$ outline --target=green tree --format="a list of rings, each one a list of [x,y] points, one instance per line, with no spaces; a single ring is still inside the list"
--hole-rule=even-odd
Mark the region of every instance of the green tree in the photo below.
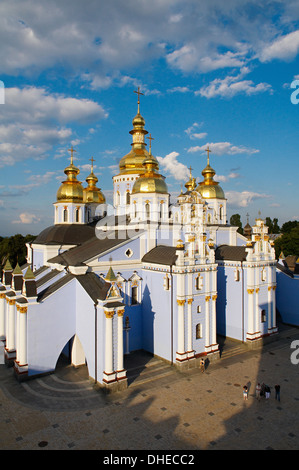
[[[288,221],[283,224],[281,228],[281,232],[285,234],[286,233],[290,233],[292,229],[296,228],[299,223],[298,221]]]
[[[26,259],[27,251],[26,243],[30,242],[34,240],[35,236],[28,234],[25,237],[20,234],[15,235],[10,237],[5,237],[1,239],[0,244],[0,262],[2,270],[7,259],[9,259],[13,269],[17,263],[21,266],[26,263]]]
[[[299,257],[299,224],[297,221],[296,226],[290,225],[286,225],[288,231],[284,232],[280,237],[275,240],[275,252],[277,259],[282,251],[285,256],[292,255]],[[290,226],[293,226],[293,228],[289,230]],[[283,225],[282,228],[283,230]]]
[[[230,218],[230,224],[238,227],[238,229],[237,231],[241,234],[243,234],[243,230],[242,225],[241,218],[240,214],[233,214]]]
[[[268,227],[269,230],[268,231],[269,234],[276,234],[280,233],[280,229],[278,225],[278,219],[276,218],[273,219],[273,222],[270,217],[266,217],[265,222],[265,223]]]

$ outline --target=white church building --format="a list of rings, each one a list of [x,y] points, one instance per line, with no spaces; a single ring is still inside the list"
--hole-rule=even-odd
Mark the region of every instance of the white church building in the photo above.
[[[195,367],[202,357],[214,360],[219,358],[218,334],[230,337],[255,347],[266,337],[277,333],[275,297],[276,281],[276,263],[274,249],[262,219],[257,219],[249,239],[239,234],[236,227],[227,224],[226,198],[222,188],[214,179],[215,171],[210,165],[210,152],[207,148],[207,164],[202,173],[203,180],[197,184],[190,171],[190,177],[175,204],[170,204],[170,196],[165,179],[160,173],[158,162],[152,153],[150,136],[147,151],[145,122],[141,114],[138,94],[138,110],[133,122],[131,151],[119,161],[119,172],[113,179],[113,215],[108,215],[105,196],[97,186],[98,181],[93,171],[93,158],[86,188],[77,179],[80,170],[73,163],[73,149],[71,149],[71,162],[65,169],[66,178],[58,189],[54,210],[54,224],[42,231],[32,243],[28,244],[27,265],[24,269],[6,262],[0,286],[0,338],[5,346],[5,361],[8,366],[13,366],[18,379],[23,380],[54,372],[61,352],[67,353],[73,366],[87,365],[89,376],[98,384],[110,390],[118,390],[128,386],[123,356],[132,351],[145,350],[180,368]]]

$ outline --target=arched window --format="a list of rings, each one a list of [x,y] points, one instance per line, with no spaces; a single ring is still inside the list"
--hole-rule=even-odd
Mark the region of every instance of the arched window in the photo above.
[[[68,222],[68,209],[66,208],[64,208],[63,215],[63,220],[64,222]]]
[[[264,308],[261,312],[261,321],[262,323],[266,322],[267,317],[266,312],[266,311]]]
[[[145,205],[145,212],[146,218],[149,218],[150,216],[150,205],[151,204],[147,203]]]
[[[202,338],[202,326],[200,323],[196,325],[196,339],[198,339]]]
[[[119,191],[117,191],[115,199],[115,204],[118,205],[120,204],[120,195]]]
[[[163,213],[163,205],[164,204],[160,203],[160,219],[162,219]]]
[[[220,221],[221,220],[223,219],[223,207],[221,204],[219,212]]]
[[[130,203],[130,193],[128,190],[126,193],[126,204],[129,205]]]
[[[77,224],[80,220],[80,210],[77,208],[75,212],[75,220]]]

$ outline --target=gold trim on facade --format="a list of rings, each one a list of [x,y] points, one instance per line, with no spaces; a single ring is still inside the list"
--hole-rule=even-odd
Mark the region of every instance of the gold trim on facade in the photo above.
[[[109,311],[111,310],[104,310],[104,311],[106,318],[111,319],[113,318],[115,312],[113,311],[115,310]]]

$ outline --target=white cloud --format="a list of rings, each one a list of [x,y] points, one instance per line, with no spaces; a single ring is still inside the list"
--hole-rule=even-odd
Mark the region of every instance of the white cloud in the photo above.
[[[97,103],[87,99],[70,98],[60,94],[51,94],[43,88],[29,87],[21,89],[16,87],[6,89],[6,102],[5,107],[0,107],[0,166],[12,165],[16,162],[29,158],[38,159],[45,158],[55,145],[65,145],[79,140],[74,138],[72,128],[66,125],[74,123],[84,125],[88,123],[106,118],[108,113]]]
[[[176,159],[179,155],[179,153],[174,151],[165,156],[164,158],[158,156],[157,159],[159,163],[161,169],[168,173],[169,175],[173,177],[178,181],[185,181],[189,179],[189,171],[186,165],[183,164]]]
[[[12,221],[13,224],[30,224],[37,223],[41,220],[35,214],[31,214],[26,212],[19,214],[19,219],[15,220]]]
[[[189,153],[204,152],[208,146],[212,154],[218,155],[231,154],[229,155],[242,154],[254,154],[259,152],[259,150],[255,149],[248,148],[243,146],[236,146],[229,142],[218,142],[214,143],[206,143],[205,145],[199,146],[190,147],[187,151]]]
[[[269,45],[267,44],[262,50],[259,57],[262,62],[266,62],[270,61],[274,59],[289,60],[295,58],[299,51],[299,29],[290,33],[275,40]]]
[[[170,93],[174,93],[178,92],[179,93],[185,93],[190,92],[190,90],[188,86],[177,86],[167,90]]]
[[[185,132],[189,137],[189,138],[193,140],[196,139],[201,139],[206,137],[208,133],[204,132],[200,132],[202,133],[196,132],[196,130],[201,128],[202,126],[202,122],[201,124],[196,122],[194,122],[190,127],[185,130]]]
[[[230,75],[223,79],[215,79],[208,85],[203,87],[194,93],[198,95],[205,97],[209,99],[221,96],[219,97],[231,98],[238,94],[242,93],[249,96],[251,95],[268,91],[268,92],[272,92],[271,85],[266,83],[259,83],[255,85],[252,80],[244,80],[243,77],[250,72],[249,71],[248,67],[242,67],[240,73],[234,76]]]
[[[248,207],[249,204],[253,201],[258,199],[262,199],[269,198],[270,196],[266,194],[248,191],[236,192],[238,191],[227,191],[225,194],[227,201],[230,206],[239,207]]]
[[[215,176],[215,180],[221,182],[226,182],[230,179],[235,179],[240,178],[240,174],[239,173],[231,172],[230,174],[226,176],[224,175],[220,175],[216,174]]]

